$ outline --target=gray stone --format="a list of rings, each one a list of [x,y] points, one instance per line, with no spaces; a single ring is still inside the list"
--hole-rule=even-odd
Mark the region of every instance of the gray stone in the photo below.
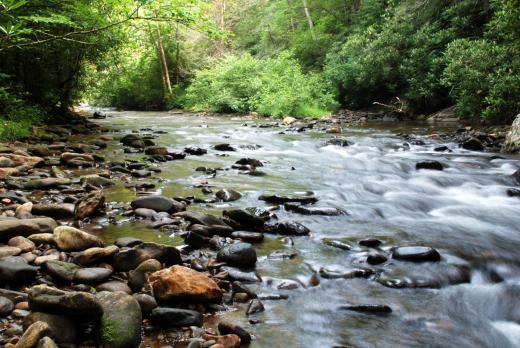
[[[102,283],[108,280],[108,278],[112,275],[112,271],[106,268],[94,267],[92,268],[83,268],[76,271],[74,275],[74,282],[77,283],[93,285]]]
[[[191,326],[195,326],[202,327],[202,315],[197,311],[174,308],[159,307],[152,310],[151,315],[151,320],[153,324],[158,326],[171,328],[176,327]]]
[[[85,292],[65,291],[50,287],[46,285],[38,285],[32,287],[29,292],[29,306],[32,311],[38,311],[82,317],[92,318],[101,317],[103,310],[98,300],[93,294]]]
[[[218,252],[217,257],[218,261],[222,261],[232,266],[243,267],[245,268],[252,267],[255,265],[257,259],[256,252],[252,245],[248,243],[244,243],[240,242],[226,246]]]
[[[150,196],[140,197],[131,202],[131,205],[134,210],[140,208],[146,208],[151,209],[157,212],[163,212],[174,213],[179,212],[185,210],[185,204],[167,197],[156,195]]]
[[[520,151],[520,114],[516,116],[516,117],[512,124],[511,128],[509,133],[507,134],[506,139],[502,148],[502,152],[511,153]]]
[[[32,219],[28,219],[20,220],[16,219],[10,220],[0,220],[0,240],[6,241],[14,237],[18,236],[22,236],[26,237],[32,234],[43,233],[48,233],[53,231],[58,225],[54,219],[50,218],[36,218]]]

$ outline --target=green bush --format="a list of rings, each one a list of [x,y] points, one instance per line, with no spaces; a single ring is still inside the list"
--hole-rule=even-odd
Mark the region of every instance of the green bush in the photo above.
[[[487,121],[495,122],[500,120],[509,121],[520,111],[520,58],[518,52],[498,43],[484,39],[476,40],[460,39],[449,44],[445,54],[447,65],[443,75],[443,83],[450,88],[450,95],[456,102],[457,113],[462,116],[470,118],[482,116]]]
[[[31,127],[33,123],[42,121],[47,117],[47,113],[40,107],[29,104],[22,95],[11,88],[7,87],[0,87],[0,141],[11,141],[24,138],[31,135]],[[0,74],[0,83],[7,83],[8,76]]]
[[[286,115],[306,117],[316,117],[325,115],[335,107],[334,97],[329,91],[329,87],[319,75],[310,73],[304,74],[299,64],[288,53],[282,53],[278,57],[266,59],[256,59],[247,54],[240,56],[231,56],[217,63],[210,68],[198,71],[192,83],[187,89],[186,100],[186,106],[193,109],[220,112],[237,112],[242,113],[255,112],[267,116],[281,117]]]

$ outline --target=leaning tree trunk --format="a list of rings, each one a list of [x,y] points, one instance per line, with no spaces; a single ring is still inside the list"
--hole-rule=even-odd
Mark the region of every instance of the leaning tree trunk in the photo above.
[[[291,30],[294,31],[296,30],[296,24],[293,13],[293,0],[287,0],[289,13],[290,18],[290,22]]]
[[[313,41],[316,41],[316,36],[314,28],[314,24],[311,16],[310,11],[308,7],[307,0],[302,0],[303,4],[304,12],[307,19],[308,24],[311,34]]]
[[[163,90],[165,98],[171,95],[172,91],[171,83],[169,75],[169,72],[163,45],[159,26],[157,23],[156,28],[156,45],[158,57],[161,69],[163,85]]]

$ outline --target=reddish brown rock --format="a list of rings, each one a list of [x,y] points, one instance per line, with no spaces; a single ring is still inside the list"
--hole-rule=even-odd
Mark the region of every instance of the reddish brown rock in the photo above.
[[[234,334],[222,335],[220,336],[205,334],[201,337],[206,340],[214,340],[216,341],[216,345],[221,345],[226,348],[238,348],[240,347],[241,341],[240,337]]]
[[[105,202],[105,197],[100,189],[99,191],[94,191],[89,194],[86,198],[81,200],[75,207],[75,216],[80,219],[83,219],[87,217],[91,216],[104,206]]]
[[[215,282],[203,273],[198,272],[186,267],[177,265],[152,273],[149,277],[149,282],[153,289],[155,297],[160,300],[185,300],[199,302],[206,302],[213,303],[220,302],[222,297],[222,291]]]

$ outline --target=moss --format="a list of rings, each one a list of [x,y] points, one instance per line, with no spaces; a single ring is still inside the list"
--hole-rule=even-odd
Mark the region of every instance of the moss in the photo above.
[[[103,342],[109,343],[114,342],[116,341],[116,337],[115,337],[117,330],[116,331],[117,323],[114,321],[109,319],[105,316],[103,316],[101,320],[101,338]]]

